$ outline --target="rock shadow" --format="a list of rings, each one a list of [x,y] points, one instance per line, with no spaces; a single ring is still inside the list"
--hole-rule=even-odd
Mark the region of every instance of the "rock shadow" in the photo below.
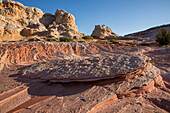
[[[112,83],[117,84],[117,83],[125,80],[124,78],[118,78],[102,80],[86,82],[79,82],[61,83],[55,83],[49,84],[48,81],[42,81],[38,79],[31,79],[24,77],[19,74],[14,74],[16,75],[10,75],[10,77],[18,77],[14,80],[17,80],[19,82],[26,83],[28,88],[28,93],[33,96],[57,96],[57,97],[73,95],[78,94],[87,90],[95,86],[99,86],[104,87],[105,85],[114,84]]]
[[[55,16],[51,14],[47,13],[46,13],[42,16],[43,17],[39,19],[39,22],[45,26],[47,29],[51,23],[52,24],[55,20]]]

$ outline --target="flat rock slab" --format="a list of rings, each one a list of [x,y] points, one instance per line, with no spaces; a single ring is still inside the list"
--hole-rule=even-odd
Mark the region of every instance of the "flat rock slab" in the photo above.
[[[147,68],[144,68],[141,74],[135,75],[137,74],[131,74],[133,75],[129,78],[118,78],[89,82],[79,82],[63,83],[59,83],[48,85],[50,84],[44,83],[33,83],[29,85],[28,91],[30,95],[43,97],[44,96],[51,96],[51,97],[47,99],[37,103],[30,106],[25,106],[24,109],[20,109],[17,113],[43,112],[52,113],[53,111],[59,113],[71,113],[72,111],[75,113],[103,113],[103,109],[105,110],[104,112],[113,113],[110,111],[108,112],[109,108],[115,110],[112,112],[118,113],[118,111],[125,111],[125,113],[128,113],[129,109],[133,111],[129,112],[136,112],[145,111],[145,108],[148,109],[147,112],[152,113],[154,113],[150,111],[155,111],[153,112],[160,111],[157,113],[168,113],[166,112],[162,112],[160,108],[153,106],[152,107],[153,103],[149,103],[149,102],[146,98],[146,106],[146,107],[142,104],[145,104],[142,100],[143,99],[145,100],[142,96],[143,95],[147,93],[147,94],[153,90],[154,90],[156,85],[161,85],[162,81],[161,76],[157,76],[160,74],[158,69],[154,66],[152,64],[148,63],[146,67]],[[142,106],[137,104],[133,101],[130,100],[134,99],[141,97],[140,102],[141,100]],[[161,93],[163,94],[158,96],[164,99],[170,97],[165,93]],[[157,102],[161,101],[161,105],[169,105],[167,104],[162,104],[162,103],[164,103],[161,99]],[[123,105],[118,102],[126,102]],[[127,98],[125,97],[131,98],[128,102]],[[29,102],[26,102],[25,105],[29,104]],[[133,108],[140,108],[140,110],[136,109]],[[112,104],[116,104],[114,106],[110,105]],[[130,97],[136,96],[133,98]]]
[[[122,77],[126,75],[134,72],[145,67],[150,59],[150,58],[144,55],[132,53],[127,53],[129,54],[124,53],[120,54],[112,53],[113,54],[105,55],[98,55],[87,57],[86,57],[79,59],[58,59],[47,62],[39,63],[28,66],[26,68],[22,69],[21,74],[24,76],[31,78],[41,79],[48,80],[58,80],[55,82],[61,82],[82,81],[93,81],[97,80],[113,78],[118,77]]]

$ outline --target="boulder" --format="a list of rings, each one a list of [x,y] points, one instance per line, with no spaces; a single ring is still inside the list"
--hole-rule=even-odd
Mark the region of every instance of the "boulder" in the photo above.
[[[109,39],[111,39],[120,36],[118,35],[113,32],[112,31],[108,26],[104,25],[96,25],[95,28],[92,33],[91,36],[95,38],[106,39],[104,38]]]

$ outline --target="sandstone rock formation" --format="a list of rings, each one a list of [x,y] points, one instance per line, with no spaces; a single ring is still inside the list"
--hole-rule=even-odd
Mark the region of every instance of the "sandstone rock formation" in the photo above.
[[[77,27],[75,24],[75,20],[74,16],[67,12],[63,10],[57,10],[55,14],[55,15],[50,14],[46,13],[43,13],[40,9],[32,7],[27,7],[20,3],[19,2],[11,1],[12,2],[8,2],[0,3],[0,41],[15,41],[22,40],[26,38],[31,38],[32,36],[36,36],[38,37],[43,36],[47,36],[52,35],[52,36],[57,38],[61,36],[61,37],[65,36],[70,37],[75,37],[73,36],[80,37],[81,37],[85,35],[85,34],[78,32],[78,28]]]
[[[0,43],[0,113],[12,112],[23,113],[52,113],[56,112],[63,113],[132,113],[136,112],[143,113],[166,113],[170,112],[170,90],[169,77],[170,67],[169,58],[170,56],[168,47],[162,48],[144,47],[132,46],[124,44],[107,44],[93,43],[61,42],[29,41],[23,41],[17,42]],[[11,2],[0,3],[0,41],[12,41],[23,40],[32,37],[40,38],[44,37],[52,36],[56,38],[66,36],[71,37],[76,36],[77,38],[86,35],[77,31],[79,30],[75,24],[75,17],[63,10],[57,10],[55,15],[44,13],[39,8],[27,7],[18,2],[11,1]],[[106,39],[111,39],[118,36],[108,27],[99,25],[95,27],[93,34],[95,38]],[[163,80],[161,75],[161,74],[163,74]]]
[[[107,39],[112,39],[119,36],[120,35],[118,35],[113,32],[112,31],[108,26],[104,25],[96,25],[94,30],[92,34],[90,35],[94,37],[94,38]]]
[[[56,24],[60,24],[69,23],[75,25],[75,18],[72,14],[68,13],[64,10],[61,10],[57,9],[55,14],[56,20],[55,19]]]
[[[41,78],[39,79],[54,81],[59,82],[63,82],[82,81],[89,81],[114,78],[117,77],[124,77],[129,74],[131,74],[138,71],[146,66],[149,60],[146,56],[137,54],[136,55],[132,54],[111,54],[104,56],[105,55],[99,56],[101,55],[95,56],[87,57],[83,59],[75,58],[77,59],[67,60],[56,60],[46,63],[41,63],[30,66],[22,71],[22,75],[27,77],[34,78]],[[160,73],[156,74],[159,75],[159,74]]]
[[[161,29],[168,29],[166,30],[170,31],[170,24],[166,24],[168,25],[164,25],[155,27],[142,31],[130,34],[125,35],[125,37],[139,38],[155,38],[155,36],[159,33]]]
[[[30,42],[20,42],[22,43],[4,44],[0,44],[0,62],[1,69],[0,73],[1,75],[0,79],[1,81],[0,86],[1,86],[7,83],[2,81],[7,80],[9,81],[9,78],[17,80],[12,82],[18,85],[20,81],[22,85],[13,89],[13,85],[11,90],[6,86],[9,91],[0,94],[0,112],[53,112],[96,112],[94,113],[103,112],[145,112],[143,111],[152,112],[156,112],[167,113],[169,110],[168,104],[170,97],[168,91],[163,82],[158,68],[151,64],[147,56],[138,54],[145,50],[136,47],[118,46],[111,44],[100,44],[78,43],[70,42],[70,43]],[[56,83],[50,85],[47,83]],[[3,91],[2,86],[0,90]]]
[[[76,25],[75,24],[75,18],[72,14],[68,13],[64,10],[61,10],[57,9],[55,15],[55,21],[50,25],[49,26],[48,30],[50,31],[52,35],[57,34],[61,35],[59,36],[68,37],[74,37],[74,36],[78,38],[79,36],[79,38],[85,36],[85,34],[78,32],[78,29]]]

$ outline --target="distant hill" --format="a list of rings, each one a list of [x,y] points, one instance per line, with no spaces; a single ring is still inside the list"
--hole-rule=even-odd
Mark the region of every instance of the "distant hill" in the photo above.
[[[163,25],[155,27],[150,28],[146,30],[134,33],[125,35],[125,37],[139,38],[155,38],[155,36],[159,33],[160,29],[168,29],[166,30],[170,31],[170,24],[166,24],[168,25]]]

